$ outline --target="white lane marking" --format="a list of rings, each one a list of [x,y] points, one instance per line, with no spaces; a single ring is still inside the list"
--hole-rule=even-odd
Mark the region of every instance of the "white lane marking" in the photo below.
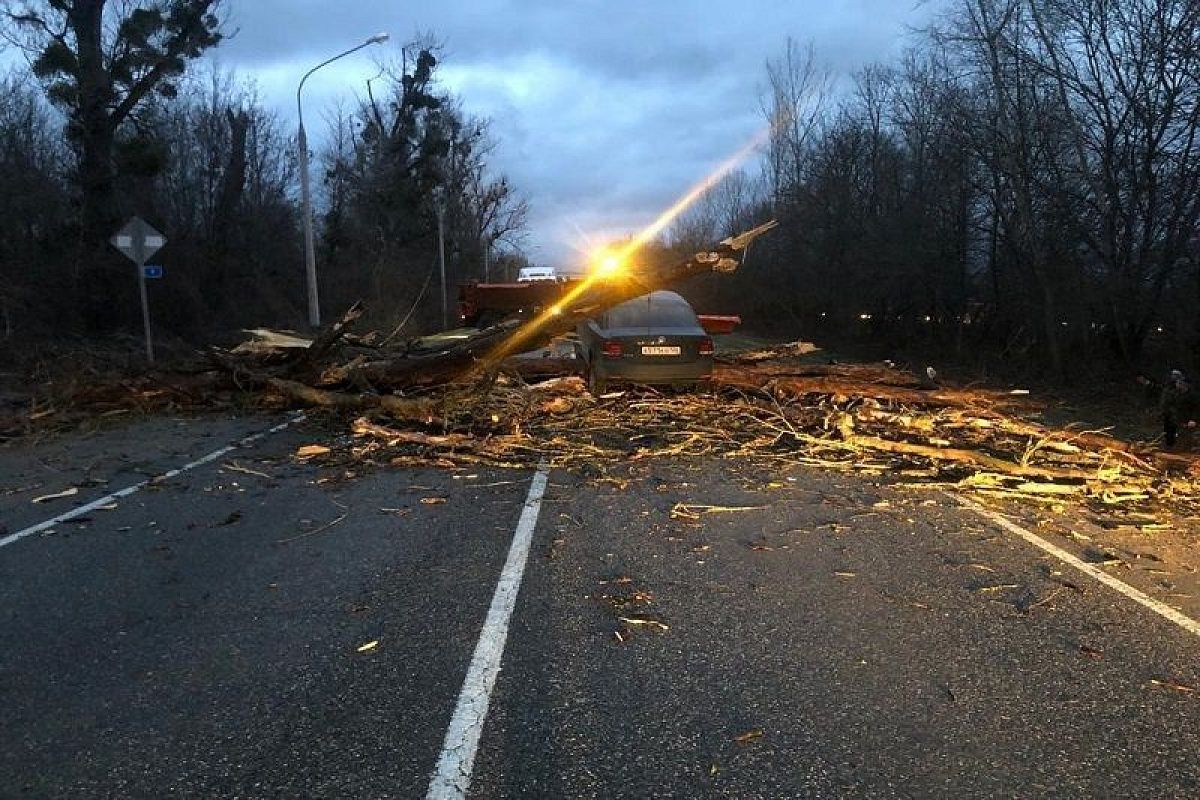
[[[506,642],[509,622],[522,579],[547,482],[549,468],[543,463],[534,476],[497,586],[446,735],[440,757],[428,789],[427,800],[461,800],[466,797],[477,749]]]
[[[160,475],[142,481],[102,497],[45,521],[16,532],[0,539],[0,548],[10,545],[26,537],[48,530],[56,525],[72,520],[119,499],[132,495],[150,484],[173,478],[183,473],[212,462],[240,448],[251,445],[268,436],[282,431],[291,426],[303,422],[307,415],[299,414],[280,424],[269,429],[246,437],[234,443],[212,452],[194,461]]]
[[[1153,598],[1022,527],[1002,515],[965,498],[955,497],[961,505],[1055,557],[1193,634],[1200,636],[1200,622]]]

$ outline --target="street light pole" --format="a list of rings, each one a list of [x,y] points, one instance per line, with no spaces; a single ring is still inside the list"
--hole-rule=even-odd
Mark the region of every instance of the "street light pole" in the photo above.
[[[320,313],[316,269],[314,236],[311,200],[308,147],[305,130],[301,119],[299,130],[300,165],[303,226],[305,253],[308,318],[309,325],[314,328],[320,326]]]
[[[435,198],[435,211],[437,223],[438,253],[440,277],[442,330],[448,330],[448,309],[444,233],[444,193],[440,190]]]
[[[304,235],[308,317],[309,325],[314,328],[320,326],[320,312],[316,265],[309,165],[309,153],[306,133],[303,120],[302,97],[302,90],[309,77],[322,68],[338,60],[371,45],[385,43],[390,36],[386,33],[380,33],[353,47],[319,64],[308,71],[301,80],[297,89],[296,97],[299,127],[298,133],[299,160],[301,176],[301,195]]]

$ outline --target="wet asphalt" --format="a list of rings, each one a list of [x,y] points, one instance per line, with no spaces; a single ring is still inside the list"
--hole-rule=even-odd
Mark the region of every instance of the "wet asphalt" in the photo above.
[[[598,474],[552,471],[472,778],[472,798],[761,797],[1200,797],[1200,672],[1195,637],[966,512],[942,495],[901,492],[876,479],[793,468],[716,461],[622,465]],[[67,524],[0,550],[0,797],[423,797],[531,479],[530,471],[352,470],[297,460],[295,449],[329,437],[303,424]],[[163,419],[0,450],[0,522],[10,533],[275,423],[278,419]],[[33,505],[32,498],[72,487],[78,494]]]

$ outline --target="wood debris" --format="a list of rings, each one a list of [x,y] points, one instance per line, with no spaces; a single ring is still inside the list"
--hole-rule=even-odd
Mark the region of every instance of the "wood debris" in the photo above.
[[[39,504],[58,499],[61,499],[77,495],[80,489],[76,487],[72,487],[65,490],[55,493],[39,496],[32,499],[32,504]]]
[[[288,538],[277,540],[276,544],[284,544],[289,543],[314,536],[332,528],[339,524],[347,518],[348,514],[343,513],[332,521],[313,530]]]
[[[1151,679],[1149,682],[1151,686],[1162,688],[1185,694],[1193,695],[1197,693],[1197,689],[1193,687],[1171,680]]]
[[[821,351],[820,348],[809,342],[795,341],[768,348],[759,349],[740,352],[732,356],[720,359],[728,363],[751,364],[774,360],[781,358],[802,356]]]
[[[264,472],[252,469],[240,464],[236,461],[223,463],[222,469],[235,472],[252,475],[266,479],[274,479],[274,476]]]
[[[713,458],[860,471],[878,475],[904,474],[906,485],[967,491],[989,497],[1005,497],[1055,503],[1078,499],[1111,519],[1134,513],[1137,526],[1151,525],[1159,508],[1200,509],[1194,478],[1162,468],[1152,452],[1100,434],[1048,428],[1032,420],[1037,411],[1029,399],[978,390],[919,391],[911,374],[875,365],[838,365],[836,375],[783,363],[729,365],[718,370],[709,384],[692,392],[671,394],[633,388],[608,399],[578,393],[574,381],[541,386],[502,376],[484,391],[464,394],[453,387],[424,395],[435,423],[424,426],[390,420],[382,409],[354,422],[354,457],[385,462],[401,456],[455,465],[530,466],[543,459],[553,466],[592,470],[599,464],[671,458]],[[718,507],[683,503],[672,509],[673,517],[693,519]],[[564,415],[545,401],[560,391],[573,409]]]
[[[699,520],[705,514],[734,513],[761,510],[766,506],[726,506],[699,504],[677,503],[671,510],[670,515],[672,519]]]
[[[669,626],[657,620],[649,619],[636,618],[620,616],[617,619],[621,622],[631,626],[637,626],[651,628],[662,632],[666,632],[670,630]]]

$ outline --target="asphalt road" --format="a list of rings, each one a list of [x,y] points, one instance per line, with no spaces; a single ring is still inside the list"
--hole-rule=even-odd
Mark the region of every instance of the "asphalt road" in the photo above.
[[[880,479],[740,463],[623,464],[603,476],[551,471],[470,778],[471,798],[815,797],[1200,797],[1200,677],[1195,636],[938,494],[904,493]],[[527,495],[531,472],[381,470],[356,474],[293,457],[297,448],[327,436],[298,424],[70,521],[0,548],[0,797],[425,797]],[[0,538],[114,490],[191,461],[279,419],[158,420],[0,450]],[[32,499],[73,488],[77,494],[33,504]]]

